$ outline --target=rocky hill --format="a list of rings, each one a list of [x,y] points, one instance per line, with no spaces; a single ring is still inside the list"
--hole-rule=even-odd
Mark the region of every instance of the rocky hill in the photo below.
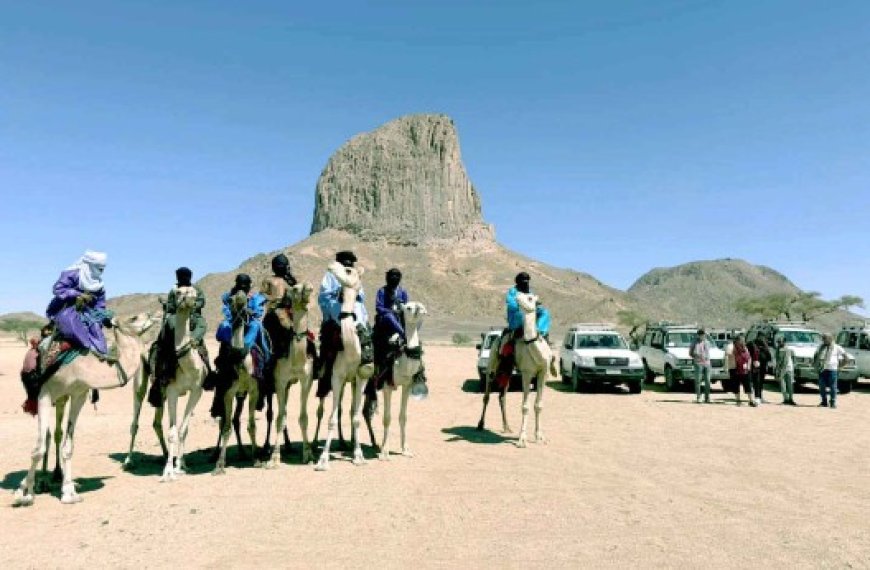
[[[436,239],[467,237],[479,239],[493,237],[493,229],[482,221],[480,197],[467,176],[461,157],[458,136],[452,120],[444,115],[411,115],[394,120],[371,132],[358,135],[349,140],[329,159],[317,183],[312,234],[328,229],[342,230],[364,239],[384,238],[393,243],[416,245]]]
[[[797,293],[801,289],[782,274],[768,267],[753,264],[737,259],[716,260],[692,262],[673,267],[653,269],[639,278],[628,290],[629,295],[646,308],[646,314],[656,318],[664,318],[713,326],[746,326],[754,320],[735,311],[735,303],[741,298],[779,293]],[[818,317],[816,325],[826,329],[835,329],[849,314],[842,312]]]

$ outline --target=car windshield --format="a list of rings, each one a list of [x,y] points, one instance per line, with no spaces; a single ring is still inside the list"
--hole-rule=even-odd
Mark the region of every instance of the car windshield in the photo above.
[[[668,333],[666,345],[669,347],[689,347],[695,339],[697,335],[695,332],[690,332],[672,332]]]
[[[501,335],[494,334],[490,334],[485,337],[482,345],[482,349],[490,349],[497,338],[498,339]]]
[[[780,331],[780,335],[784,338],[786,344],[820,344],[822,341],[820,333],[813,331],[790,330]]]
[[[576,339],[575,348],[596,349],[627,349],[626,343],[618,334],[578,334]]]

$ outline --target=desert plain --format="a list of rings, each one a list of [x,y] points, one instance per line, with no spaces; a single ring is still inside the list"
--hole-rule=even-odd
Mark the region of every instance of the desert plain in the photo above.
[[[209,392],[197,407],[188,442],[190,473],[173,483],[160,483],[160,450],[150,425],[154,411],[146,405],[140,424],[138,466],[130,472],[121,467],[129,442],[132,401],[131,387],[104,392],[96,410],[89,403],[81,415],[75,439],[74,472],[84,503],[61,505],[57,485],[37,496],[34,506],[14,509],[11,496],[24,475],[36,437],[36,420],[22,412],[23,391],[18,374],[25,347],[8,339],[0,343],[0,488],[0,568],[245,568],[250,567],[649,568],[870,568],[870,459],[866,421],[870,415],[870,384],[865,380],[833,410],[816,408],[818,397],[812,388],[799,391],[797,409],[783,406],[772,382],[767,385],[768,404],[756,409],[735,406],[733,397],[715,389],[711,405],[695,405],[693,394],[665,392],[661,379],[636,397],[618,389],[573,394],[556,378],[546,383],[543,422],[547,442],[519,449],[514,444],[520,425],[521,393],[508,394],[508,413],[513,434],[502,434],[496,399],[490,405],[485,432],[475,430],[481,409],[473,348],[428,344],[425,355],[430,389],[428,400],[409,403],[408,436],[414,459],[397,455],[385,463],[366,445],[368,464],[355,468],[347,455],[336,453],[328,473],[299,463],[298,390],[292,389],[289,410],[292,446],[278,470],[265,470],[237,460],[235,447],[230,447],[227,475],[212,477],[207,455],[218,429],[208,412]],[[393,449],[398,450],[398,419],[394,413]],[[258,413],[258,437],[262,438],[266,419]],[[374,422],[378,438],[382,432],[380,413]],[[316,399],[308,403],[313,425]]]

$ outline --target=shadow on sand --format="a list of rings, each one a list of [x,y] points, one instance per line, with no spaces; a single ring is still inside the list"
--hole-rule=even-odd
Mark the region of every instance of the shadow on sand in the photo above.
[[[453,436],[445,440],[446,442],[465,441],[478,444],[497,444],[511,442],[516,438],[509,438],[485,429],[480,431],[476,427],[468,426],[456,426],[442,429],[442,433]]]
[[[87,493],[101,489],[106,485],[102,482],[108,479],[114,478],[114,476],[102,476],[98,477],[80,477],[74,479],[77,492],[81,494]],[[37,479],[37,494],[47,493],[59,497],[61,484],[51,480],[52,474],[50,470],[47,474],[47,479],[42,477],[42,473],[38,470],[36,475]],[[6,474],[0,483],[0,488],[11,491],[16,490],[27,475],[27,470],[19,470]]]

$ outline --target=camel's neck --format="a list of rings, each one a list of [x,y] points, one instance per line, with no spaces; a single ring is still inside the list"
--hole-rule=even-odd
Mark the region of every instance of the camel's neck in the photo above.
[[[347,317],[340,320],[341,332],[345,355],[348,358],[361,358],[361,349],[356,330],[356,320],[352,317]],[[350,287],[343,287],[342,292],[342,299],[341,312],[347,314],[353,314],[357,295],[357,290]]]
[[[245,345],[244,335],[245,333],[245,325],[244,321],[239,321],[233,328],[232,334],[231,347],[239,349],[243,349]]]
[[[535,339],[538,335],[536,321],[536,311],[531,311],[529,312],[524,312],[523,317],[523,325],[524,339],[528,341]]]
[[[293,307],[293,330],[296,335],[298,335],[308,330],[308,312],[307,308],[303,308]]]
[[[342,295],[341,312],[346,313],[353,313],[355,308],[356,298],[358,293],[356,289],[346,286],[342,288]]]
[[[174,334],[175,346],[176,352],[190,343],[190,338],[189,323],[192,310],[180,307],[176,310],[175,319],[175,329]]]
[[[142,352],[142,345],[140,337],[134,334],[122,331],[117,327],[113,327],[115,341],[119,352],[119,363],[128,377],[134,372],[139,365]]]
[[[418,332],[419,326],[417,321],[411,321],[406,318],[406,329],[405,329],[407,337],[407,348],[411,349],[416,348],[420,346],[419,336]]]

